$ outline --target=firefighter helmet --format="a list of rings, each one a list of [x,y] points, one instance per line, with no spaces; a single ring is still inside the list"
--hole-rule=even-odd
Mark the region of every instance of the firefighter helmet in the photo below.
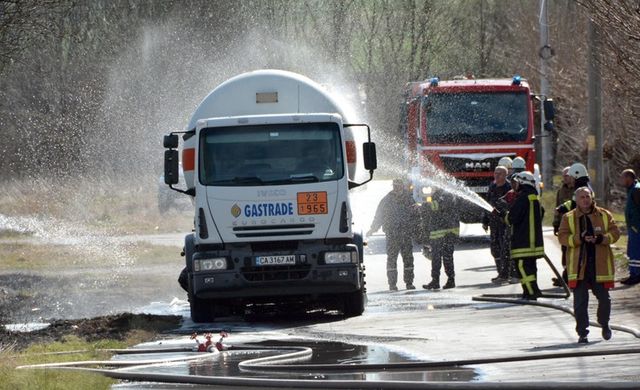
[[[508,169],[511,169],[512,167],[512,160],[510,157],[506,156],[501,158],[500,159],[498,162],[498,166],[502,166]]]
[[[515,180],[521,185],[528,185],[535,188],[535,179],[532,173],[528,171],[524,171],[517,173],[515,176]]]
[[[589,177],[588,172],[586,168],[583,164],[579,163],[575,163],[570,166],[569,171],[569,175],[576,179],[583,177]]]
[[[517,156],[519,157],[514,158],[512,162],[512,169],[517,172],[521,172],[525,170],[525,167],[526,163],[524,159],[524,158]]]

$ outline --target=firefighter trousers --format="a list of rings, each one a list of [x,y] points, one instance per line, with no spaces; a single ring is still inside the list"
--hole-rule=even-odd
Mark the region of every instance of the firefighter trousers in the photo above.
[[[505,238],[507,227],[504,223],[498,221],[490,224],[490,243],[491,253],[494,258],[499,278],[509,278],[509,243]],[[507,245],[506,251],[505,249],[505,245]]]
[[[398,277],[397,266],[398,253],[402,256],[404,272],[403,277],[405,284],[413,284],[414,274],[413,243],[409,235],[391,235],[387,234],[386,240],[387,260],[387,276],[389,286],[396,286]]]
[[[431,241],[431,274],[432,280],[439,282],[442,265],[444,264],[445,275],[452,280],[455,276],[454,263],[454,250],[455,238],[448,235],[443,238],[437,239]]]
[[[589,332],[588,328],[589,324],[588,312],[589,294],[590,289],[598,301],[597,314],[597,321],[601,326],[606,327],[609,322],[611,310],[611,300],[608,290],[600,283],[591,283],[579,280],[576,287],[573,291],[574,299],[573,303],[576,322],[576,331],[579,336],[586,337]]]
[[[533,297],[537,297],[541,295],[541,292],[537,284],[537,263],[536,265],[537,258],[533,257],[528,257],[526,258],[522,258],[516,259],[517,264],[517,268],[520,274],[520,277],[523,290],[523,298]]]

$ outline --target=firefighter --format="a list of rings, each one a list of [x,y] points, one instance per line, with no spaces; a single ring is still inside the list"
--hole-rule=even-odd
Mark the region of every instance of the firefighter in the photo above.
[[[443,262],[447,281],[442,289],[455,288],[454,252],[454,247],[459,235],[459,207],[453,195],[450,194],[441,189],[436,189],[432,196],[430,202],[429,200],[422,205],[421,209],[422,226],[425,244],[423,252],[427,258],[431,258],[431,282],[422,286],[424,288],[430,290],[440,289],[440,274]]]
[[[393,190],[383,198],[378,207],[371,227],[367,233],[367,237],[371,235],[381,227],[386,235],[387,267],[387,278],[390,291],[397,291],[397,262],[398,254],[402,255],[404,270],[404,281],[408,290],[415,289],[413,284],[414,276],[414,266],[412,237],[418,222],[417,206],[410,192],[402,179],[393,179]]]
[[[629,278],[620,282],[626,285],[634,285],[640,282],[640,184],[637,179],[635,172],[631,169],[625,169],[620,176],[620,184],[624,186],[627,190],[627,198],[625,208],[625,218],[627,229],[628,240],[627,247],[627,254],[629,266]]]
[[[517,268],[519,272],[523,291],[523,299],[535,300],[542,294],[537,284],[537,270],[536,259],[544,256],[544,248],[542,232],[542,210],[535,186],[535,180],[533,174],[527,170],[516,174],[515,179],[517,183],[517,195],[512,206],[506,212],[496,209],[496,213],[504,215],[504,219],[512,229],[510,258],[517,262]]]
[[[575,179],[569,174],[571,166],[566,166],[562,172],[562,184],[556,194],[556,201],[554,215],[554,219],[552,224],[554,228],[554,235],[558,236],[558,231],[562,215],[559,211],[558,208],[566,202],[573,200],[574,184]],[[562,258],[561,262],[563,267],[562,277],[566,284],[567,280],[566,267],[566,246],[561,246]],[[562,286],[562,282],[554,277],[552,280],[554,286]]]
[[[571,178],[570,180],[573,184],[574,188],[579,188],[585,186],[589,187],[593,191],[590,185],[590,181],[587,169],[582,163],[574,163],[569,168],[567,173]],[[576,208],[575,196],[572,194],[571,198],[556,206],[554,213],[554,219],[552,224],[554,229],[554,235],[558,235],[559,226],[563,215]],[[563,268],[562,277],[566,283],[567,282],[566,259],[566,247],[561,246],[562,254],[562,264]],[[555,286],[560,286],[563,284],[558,280],[556,278],[552,278],[553,284]]]
[[[562,174],[562,185],[558,190],[556,194],[556,202],[555,206],[558,207],[563,203],[573,198],[575,188],[574,185],[574,178],[569,174],[570,166],[568,166],[563,169]]]
[[[504,238],[507,227],[503,220],[496,215],[491,213],[484,213],[483,217],[482,226],[485,232],[490,228],[490,244],[491,252],[495,262],[498,275],[491,280],[493,283],[500,284],[508,283],[509,277],[508,257],[502,256],[507,252],[502,249],[506,243]],[[487,199],[488,203],[495,208],[499,207],[499,201],[507,192],[511,190],[511,186],[507,179],[508,168],[498,165],[494,171],[494,180],[490,185],[488,190]]]
[[[602,328],[602,338],[608,341],[612,336],[609,324],[611,303],[608,291],[614,284],[614,275],[615,269],[614,258],[610,245],[618,240],[620,232],[610,212],[595,205],[593,192],[589,187],[583,186],[574,191],[577,207],[573,210],[563,215],[558,236],[559,242],[568,247],[567,256],[568,284],[573,291],[574,299],[574,310],[576,321],[576,331],[579,337],[578,343],[588,343],[589,324],[588,311],[589,288],[598,300],[597,319]]]
[[[515,157],[512,161],[512,173],[519,173],[524,171],[526,167],[526,162],[523,157],[517,156],[519,157]]]
[[[500,166],[507,168],[507,174],[508,176],[511,175],[512,171],[512,159],[510,158],[511,157],[505,156],[501,158],[500,159],[497,165]]]
[[[585,186],[589,187],[593,193],[593,188],[591,187],[589,175],[587,170],[585,166],[581,163],[573,163],[569,168],[569,174],[573,179],[574,184],[574,188],[579,188]],[[566,201],[557,207],[556,206],[556,210],[560,215],[560,219],[563,213],[573,210],[576,206],[574,195],[571,199]],[[554,231],[556,231],[556,225],[554,225]]]

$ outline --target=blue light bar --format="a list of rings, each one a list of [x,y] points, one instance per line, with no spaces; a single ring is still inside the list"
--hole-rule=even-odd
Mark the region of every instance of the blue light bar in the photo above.
[[[439,80],[439,78],[438,77],[434,77],[432,78],[431,78],[430,82],[430,86],[434,87],[438,86]]]
[[[512,85],[521,85],[521,76],[519,75],[515,75],[512,80]]]

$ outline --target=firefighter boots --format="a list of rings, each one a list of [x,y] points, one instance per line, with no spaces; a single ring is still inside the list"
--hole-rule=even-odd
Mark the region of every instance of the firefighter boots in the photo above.
[[[423,285],[423,288],[429,290],[435,290],[440,289],[439,281],[433,280],[428,284]]]
[[[448,278],[448,279],[446,283],[443,287],[443,289],[448,289],[455,288],[455,282],[454,278]]]

